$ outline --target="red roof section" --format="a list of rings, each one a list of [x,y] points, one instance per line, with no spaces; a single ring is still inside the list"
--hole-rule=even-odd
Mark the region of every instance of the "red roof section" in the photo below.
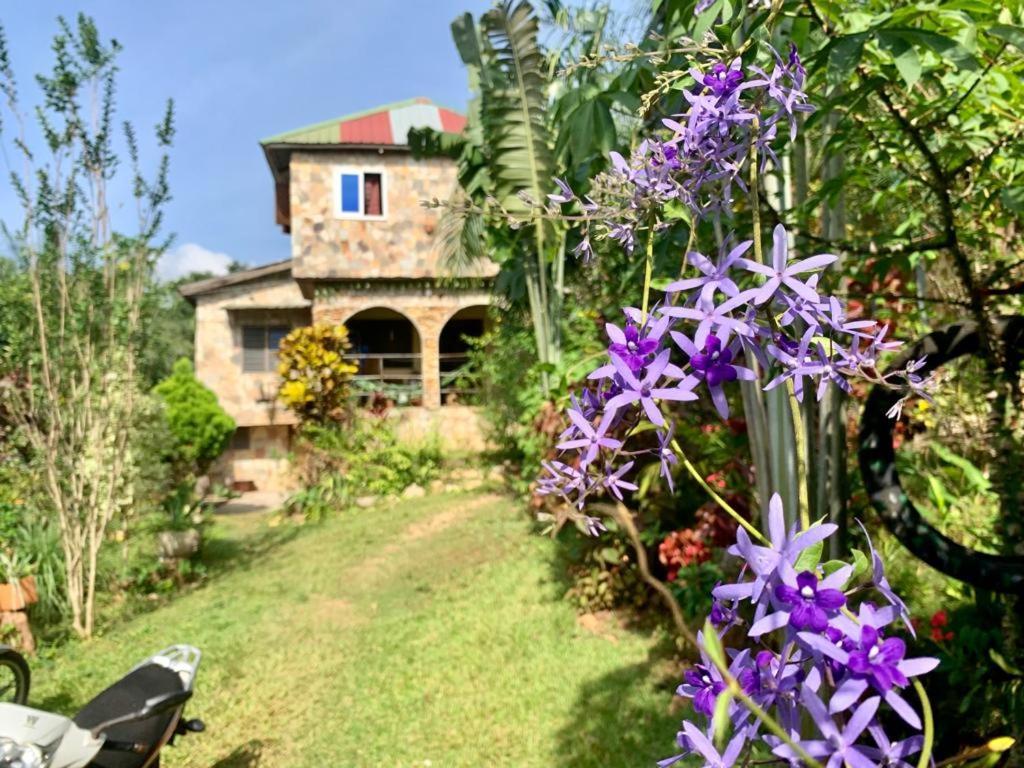
[[[344,143],[390,144],[394,143],[389,112],[380,112],[357,118],[343,121],[339,123],[339,142]]]
[[[465,127],[467,120],[465,116],[445,108],[438,108],[443,132],[461,133]]]

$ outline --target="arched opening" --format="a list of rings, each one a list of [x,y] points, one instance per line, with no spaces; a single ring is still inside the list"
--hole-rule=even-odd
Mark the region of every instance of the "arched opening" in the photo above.
[[[477,339],[485,333],[487,322],[487,306],[479,305],[464,308],[452,315],[441,330],[439,341],[441,388],[441,404],[472,403],[479,391],[478,373],[471,364],[469,353],[473,339]]]
[[[374,396],[381,395],[399,405],[422,405],[423,392],[422,381],[422,349],[420,335],[414,324],[404,314],[385,307],[374,307],[356,313],[345,322],[352,346],[350,357],[359,370],[354,377],[354,389],[363,404]]]

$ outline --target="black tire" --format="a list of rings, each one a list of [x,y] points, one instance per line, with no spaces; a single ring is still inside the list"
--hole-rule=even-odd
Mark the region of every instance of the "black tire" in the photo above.
[[[7,646],[0,646],[0,703],[11,703],[25,705],[28,699],[30,684],[30,668],[22,655]]]
[[[862,476],[872,504],[886,526],[914,555],[947,575],[977,587],[996,592],[1024,595],[1024,557],[1008,555],[1004,556],[976,552],[946,537],[925,520],[905,493],[896,469],[893,436],[894,420],[885,415],[903,393],[876,385],[869,394],[862,416],[859,439],[859,460]],[[963,321],[933,331],[906,350],[892,365],[892,369],[900,369],[910,360],[927,356],[926,364],[918,373],[923,376],[942,365],[959,357],[978,354],[980,344],[975,322]],[[1024,316],[1001,317],[995,324],[995,331],[1003,341],[1008,354],[1007,365],[1019,370],[1024,352]]]

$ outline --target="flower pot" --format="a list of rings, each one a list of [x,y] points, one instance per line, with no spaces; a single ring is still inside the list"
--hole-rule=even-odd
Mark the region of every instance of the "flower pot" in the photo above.
[[[196,528],[183,531],[165,531],[158,534],[158,540],[159,554],[161,558],[167,560],[186,559],[197,553],[201,544],[201,534]]]
[[[38,593],[34,576],[26,576],[17,581],[0,584],[0,611],[19,611],[38,601]]]

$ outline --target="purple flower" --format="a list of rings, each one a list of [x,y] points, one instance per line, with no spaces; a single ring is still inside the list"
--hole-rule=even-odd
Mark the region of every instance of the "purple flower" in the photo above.
[[[782,603],[790,606],[788,621],[789,626],[798,631],[810,629],[816,632],[824,632],[828,625],[828,618],[846,604],[846,598],[842,591],[819,584],[818,576],[811,571],[803,571],[795,576],[795,585],[783,583],[778,585],[775,590],[775,596]]]
[[[739,66],[740,62],[738,58],[729,67],[721,62],[715,63],[710,72],[704,75],[700,80],[702,84],[718,97],[725,96],[733,92],[744,81],[744,74]]]
[[[894,688],[905,686],[908,678],[928,673],[938,665],[938,659],[924,657],[904,660],[905,644],[898,638],[889,638],[883,641],[876,628],[869,625],[862,625],[860,640],[850,652],[819,637],[801,632],[800,638],[816,650],[830,657],[848,669],[850,675],[837,688],[830,703],[830,710],[840,712],[850,707],[870,686],[883,695],[885,701],[906,722],[916,729],[921,727],[920,718],[910,705],[897,692]]]
[[[915,767],[904,759],[922,750],[924,739],[922,735],[916,735],[893,743],[879,724],[870,725],[868,730],[879,749],[869,747],[864,750],[877,764],[891,768],[913,768]]]
[[[673,423],[668,425],[668,429],[658,429],[657,434],[658,446],[657,451],[660,464],[660,476],[665,479],[668,485],[670,493],[674,493],[674,485],[672,469],[678,462],[678,458],[672,445],[674,434],[675,425]]]
[[[688,319],[698,321],[698,326],[694,335],[694,342],[697,347],[703,347],[707,337],[718,329],[724,329],[726,338],[730,332],[741,334],[751,334],[751,327],[742,319],[734,317],[729,313],[750,301],[755,291],[751,290],[742,292],[716,306],[711,302],[698,301],[695,307],[681,307],[669,306],[660,310],[664,316]]]
[[[628,323],[623,330],[610,323],[606,324],[606,332],[612,342],[608,348],[609,354],[616,355],[635,373],[641,370],[647,362],[649,356],[659,348],[661,338],[668,326],[668,319],[663,317],[652,324],[650,328],[646,329],[646,334],[642,336],[642,329],[633,323]]]
[[[617,499],[623,501],[622,490],[634,491],[638,489],[637,485],[631,482],[624,480],[623,477],[634,465],[634,461],[630,461],[625,464],[616,470],[611,465],[606,465],[602,483],[607,490]]]
[[[562,180],[558,178],[552,179],[559,188],[559,193],[551,194],[547,195],[548,199],[554,203],[559,204],[563,204],[569,202],[575,198],[575,195],[570,187]]]
[[[668,364],[670,350],[664,349],[646,369],[646,374],[642,379],[638,379],[625,363],[615,356],[612,361],[623,381],[622,392],[611,399],[607,405],[609,413],[614,413],[627,404],[639,402],[650,421],[658,426],[664,425],[664,418],[657,404],[658,400],[683,401],[697,400],[697,396],[692,390],[697,380],[689,376],[673,388],[660,386],[660,379]]]
[[[729,417],[728,401],[721,385],[740,379],[755,381],[758,377],[753,370],[731,363],[740,348],[739,342],[735,341],[729,346],[723,348],[722,340],[714,335],[708,336],[702,351],[698,351],[696,346],[684,334],[672,331],[672,338],[689,356],[689,362],[695,371],[697,376],[706,382],[714,406],[723,420]]]
[[[798,534],[794,528],[787,532],[781,497],[776,493],[770,498],[768,515],[769,531],[769,546],[754,545],[745,529],[741,527],[737,530],[737,543],[727,551],[744,559],[755,577],[753,581],[721,586],[713,590],[713,596],[728,600],[748,598],[755,602],[760,601],[767,585],[779,582],[777,572],[783,562],[791,565],[803,550],[831,536],[839,528],[834,524],[820,524]]]
[[[704,761],[705,768],[731,768],[736,762],[748,738],[746,729],[739,729],[726,746],[723,752],[719,753],[705,733],[688,721],[683,723],[684,732],[691,744],[694,751],[700,754]]]
[[[712,302],[715,291],[720,291],[728,297],[736,296],[740,292],[738,287],[729,275],[730,271],[752,244],[752,241],[745,241],[722,256],[717,264],[698,252],[689,252],[686,259],[700,271],[703,275],[693,278],[682,279],[669,284],[664,291],[669,294],[700,289],[699,300],[706,302]]]
[[[692,698],[694,710],[709,717],[713,715],[716,697],[727,688],[726,683],[718,676],[717,672],[712,676],[713,667],[697,664],[687,669],[684,673],[684,683],[677,688],[677,695]]]
[[[871,683],[880,693],[885,694],[895,685],[902,687],[909,683],[906,677],[898,667],[903,660],[906,650],[906,646],[903,640],[897,637],[883,639],[877,629],[865,625],[861,630],[860,641],[856,650],[849,653],[847,667],[852,674]]]
[[[880,556],[873,546],[871,539],[862,523],[858,520],[857,522],[866,538],[872,563],[872,582],[876,590],[883,595],[890,604],[898,610],[900,616],[912,637],[916,637],[916,633],[910,618],[909,610],[906,604],[895,592],[890,585],[885,575],[884,565]]]
[[[802,689],[801,701],[825,740],[807,740],[798,742],[807,753],[816,758],[829,757],[825,768],[839,768],[845,764],[852,768],[877,768],[864,747],[855,744],[859,737],[869,725],[878,709],[880,702],[879,697],[872,697],[859,706],[841,730],[828,713],[821,700],[806,684]],[[772,750],[775,754],[788,759],[796,756],[792,749],[786,744]]]
[[[821,254],[798,261],[793,264],[788,264],[788,238],[785,228],[780,224],[774,228],[773,238],[772,264],[769,266],[746,259],[741,260],[742,265],[749,271],[764,275],[768,278],[754,293],[754,301],[759,305],[770,301],[783,286],[809,301],[817,303],[821,300],[815,290],[795,276],[822,269],[837,260],[838,256]]]
[[[606,432],[614,416],[614,413],[606,413],[596,428],[592,424],[580,411],[570,408],[566,413],[581,436],[561,442],[556,446],[560,450],[585,448],[586,450],[581,460],[582,465],[586,466],[593,461],[601,447],[615,450],[621,447],[622,441],[607,436]]]

